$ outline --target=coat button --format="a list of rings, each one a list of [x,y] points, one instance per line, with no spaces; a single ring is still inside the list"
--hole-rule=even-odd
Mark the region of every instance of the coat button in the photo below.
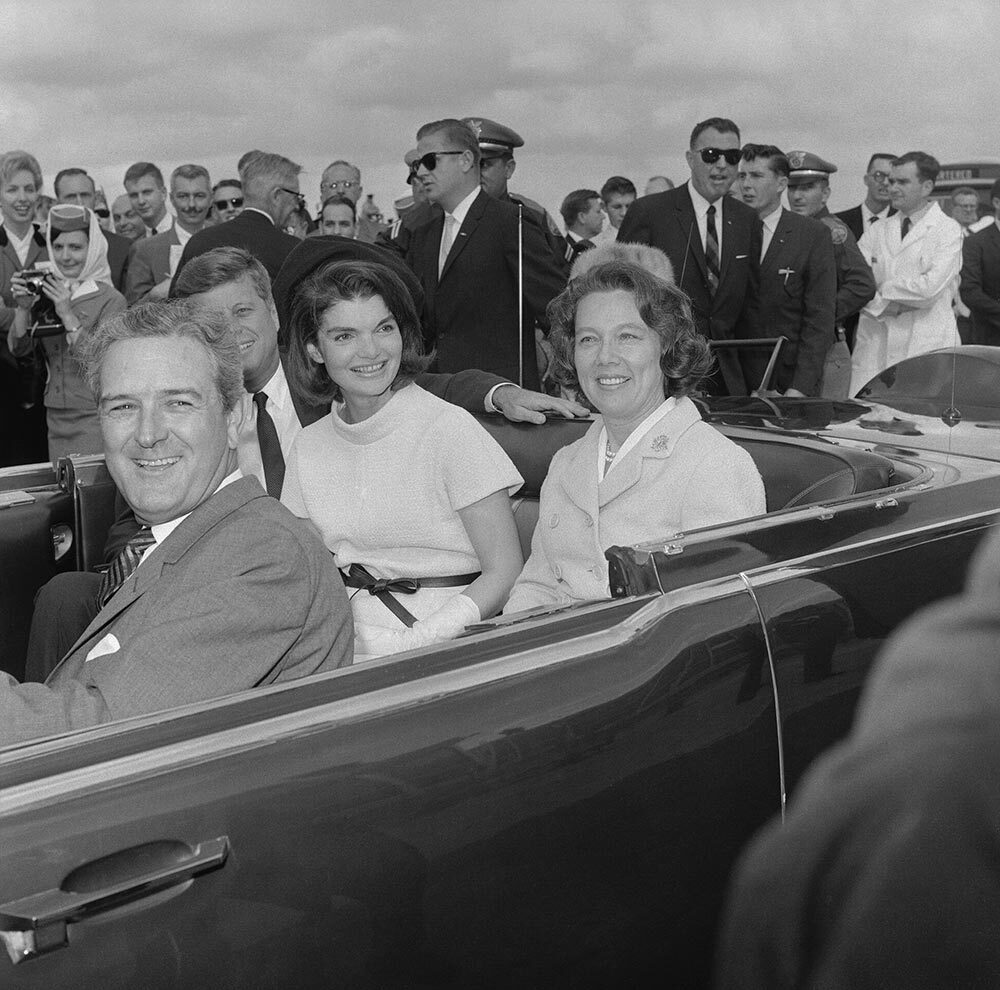
[[[594,526],[594,522],[593,518],[588,515],[586,518],[586,523],[585,523],[588,528],[592,528]]]
[[[553,572],[558,581],[562,581],[562,573],[560,565],[553,565]]]
[[[552,514],[550,521],[550,527],[555,528],[558,524],[558,514]]]

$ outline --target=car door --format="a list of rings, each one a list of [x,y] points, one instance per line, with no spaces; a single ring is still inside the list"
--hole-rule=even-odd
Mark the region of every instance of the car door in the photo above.
[[[670,975],[687,986],[707,977],[713,929],[730,864],[749,834],[780,807],[781,788],[772,680],[757,609],[742,580],[731,579],[661,595],[595,605],[485,633],[423,654],[388,659],[282,686],[5,751],[0,756],[0,926],[8,951],[17,957],[33,936],[44,952],[16,964],[3,960],[3,985],[15,988],[67,987],[488,987],[628,985]]]

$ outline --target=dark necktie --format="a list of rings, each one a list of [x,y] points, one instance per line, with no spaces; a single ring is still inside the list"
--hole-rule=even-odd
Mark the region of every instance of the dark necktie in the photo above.
[[[98,597],[99,608],[103,608],[124,583],[134,572],[138,566],[144,551],[156,542],[148,526],[144,526],[131,538],[115,558],[103,576]]]
[[[266,410],[267,396],[265,392],[258,392],[253,395],[257,410],[257,432],[267,491],[273,498],[280,498],[285,470],[285,463],[276,427],[270,415]]]
[[[911,222],[909,217],[903,217],[901,224],[901,239],[905,239],[911,228]]]
[[[710,291],[714,295],[718,287],[720,279],[719,254],[719,245],[715,222],[716,209],[713,203],[708,208],[706,218],[706,230],[705,253]]]

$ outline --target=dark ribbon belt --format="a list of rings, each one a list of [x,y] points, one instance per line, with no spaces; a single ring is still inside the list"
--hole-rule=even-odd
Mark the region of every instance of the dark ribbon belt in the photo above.
[[[417,620],[394,595],[399,594],[414,594],[423,587],[441,588],[446,587],[465,587],[480,576],[480,572],[459,575],[436,577],[377,579],[372,576],[362,564],[353,563],[346,574],[341,572],[345,585],[352,588],[366,590],[381,601],[396,617],[408,627],[412,627]]]

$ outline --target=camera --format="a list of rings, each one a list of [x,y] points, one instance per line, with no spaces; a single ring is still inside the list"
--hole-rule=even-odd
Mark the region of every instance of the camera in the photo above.
[[[25,282],[30,292],[35,295],[42,295],[42,287],[45,282],[48,271],[41,269],[25,269],[19,273],[20,278]]]

